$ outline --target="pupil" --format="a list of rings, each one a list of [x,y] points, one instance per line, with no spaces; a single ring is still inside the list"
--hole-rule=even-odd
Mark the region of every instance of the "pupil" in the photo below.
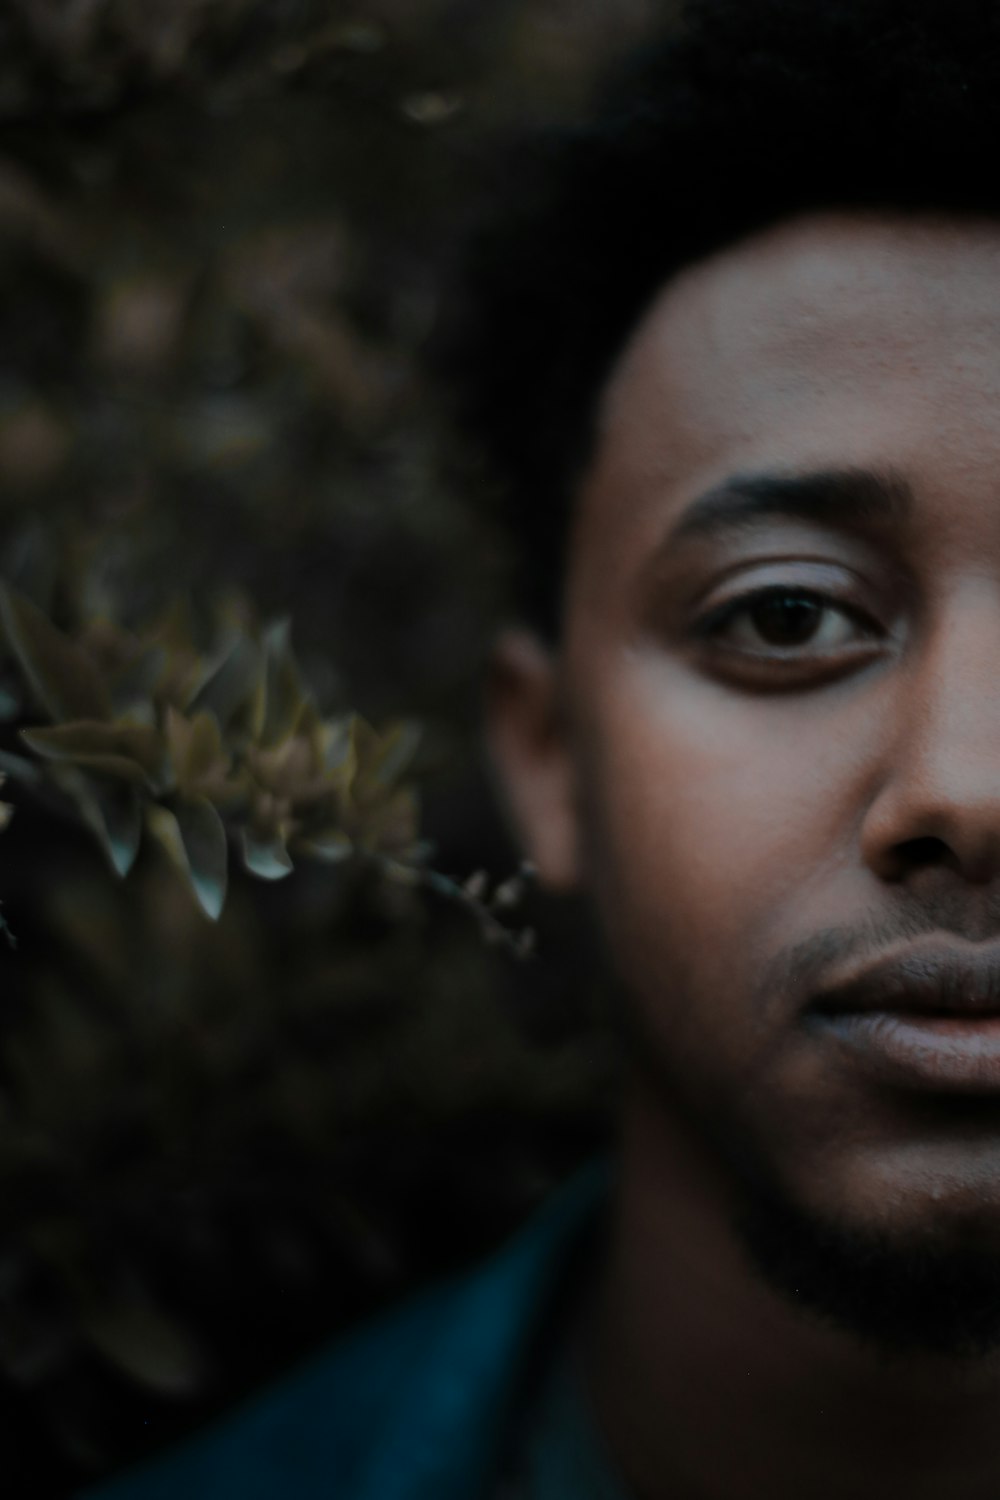
[[[763,601],[754,607],[752,614],[754,624],[762,638],[773,644],[790,645],[803,643],[813,635],[819,622],[822,606],[813,600],[794,595],[777,595]]]

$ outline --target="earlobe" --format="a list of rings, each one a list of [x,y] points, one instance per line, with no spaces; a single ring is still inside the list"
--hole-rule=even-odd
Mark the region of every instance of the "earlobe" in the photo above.
[[[557,655],[529,630],[511,629],[503,632],[494,645],[486,685],[486,719],[489,750],[516,832],[543,885],[555,890],[571,890],[578,882],[578,834],[574,768]]]

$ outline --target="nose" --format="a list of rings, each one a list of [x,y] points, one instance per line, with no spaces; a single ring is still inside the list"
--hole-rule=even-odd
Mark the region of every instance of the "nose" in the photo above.
[[[862,857],[882,880],[898,883],[926,866],[946,866],[971,883],[987,883],[1000,873],[1000,594],[980,589],[954,604],[913,661],[900,669],[901,702],[879,789],[868,809],[862,827]]]

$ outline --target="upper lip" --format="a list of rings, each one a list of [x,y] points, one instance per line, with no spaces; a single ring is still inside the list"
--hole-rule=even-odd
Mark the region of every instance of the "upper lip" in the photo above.
[[[848,971],[814,995],[810,1009],[827,1015],[870,1011],[948,1016],[980,1016],[1000,1014],[1000,942],[989,945],[959,945],[936,943],[913,943]]]

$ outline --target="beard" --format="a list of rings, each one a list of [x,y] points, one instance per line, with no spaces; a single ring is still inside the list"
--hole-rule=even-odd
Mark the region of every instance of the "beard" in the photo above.
[[[674,1066],[650,1017],[614,961],[613,949],[599,920],[595,925],[598,958],[612,979],[613,997],[609,1010],[626,1068],[640,1081],[644,1092],[721,1163],[736,1197],[730,1227],[753,1271],[793,1308],[857,1339],[885,1359],[919,1355],[976,1360],[1000,1351],[1000,1247],[957,1241],[944,1229],[887,1230],[851,1223],[805,1204],[783,1185],[747,1120],[735,1120],[691,1093],[690,1079]],[[805,993],[830,963],[941,927],[974,941],[1000,930],[1000,893],[996,893],[980,927],[970,928],[966,903],[950,913],[938,905],[930,915],[895,913],[893,921],[820,931],[763,969],[749,1007],[759,1015],[773,994]],[[662,981],[676,1005],[698,1006],[700,993],[682,963]],[[992,1133],[999,1127],[995,1112],[988,1125]]]
[[[922,1355],[974,1361],[1000,1351],[1000,1246],[964,1242],[942,1227],[884,1229],[851,1223],[804,1202],[780,1180],[767,1156],[756,1147],[753,1130],[689,1104],[685,1091],[632,1007],[621,1006],[616,1014],[624,1052],[631,1054],[635,1074],[644,1081],[645,1090],[687,1132],[695,1134],[723,1166],[732,1192],[731,1230],[753,1271],[793,1308],[855,1338],[885,1359]]]
[[[767,1283],[793,1304],[857,1338],[886,1357],[925,1354],[964,1359],[979,1359],[1000,1349],[1000,1249],[995,1245],[964,1242],[943,1226],[893,1230],[852,1224],[806,1205],[784,1188],[764,1161],[753,1159],[752,1148],[742,1162],[743,1206],[734,1219],[737,1236],[751,1262]],[[881,927],[873,921],[853,933],[835,929],[820,933],[782,958],[772,972],[763,974],[763,983],[808,988],[821,964],[856,949],[877,948],[903,935],[920,934],[928,924],[916,919],[909,929],[897,913],[894,921]],[[969,1124],[979,1110],[983,1129],[996,1133],[996,1109],[980,1110],[981,1100],[942,1101],[939,1122],[946,1130],[964,1118]],[[937,909],[934,920],[943,927],[946,914]]]
[[[722,1159],[735,1199],[730,1221],[734,1237],[755,1273],[794,1308],[854,1337],[886,1359],[921,1354],[974,1360],[1000,1350],[1000,1247],[955,1243],[948,1235],[920,1229],[890,1231],[847,1223],[799,1201],[754,1149],[752,1131],[727,1130],[717,1116],[709,1125],[701,1111],[684,1107],[677,1079],[659,1064],[654,1046],[628,1010],[619,1009],[616,1016],[623,1054],[631,1053],[635,1073],[644,1080],[646,1090],[680,1122],[682,1131],[694,1131]]]
[[[856,1337],[886,1357],[926,1354],[965,1359],[980,1358],[1000,1349],[1000,1255],[985,1248],[960,1247],[916,1239],[898,1243],[886,1234],[829,1223],[784,1196],[779,1188],[757,1184],[734,1220],[735,1235],[756,1271],[772,1289],[804,1312]]]

